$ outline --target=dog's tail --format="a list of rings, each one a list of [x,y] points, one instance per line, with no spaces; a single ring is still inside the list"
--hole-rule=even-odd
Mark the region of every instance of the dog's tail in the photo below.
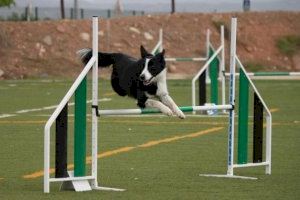
[[[113,64],[114,64],[114,54],[112,53],[106,53],[98,52],[98,67],[107,67]],[[92,49],[88,48],[85,48],[78,51],[77,52],[77,53],[80,57],[83,64],[87,64],[91,58],[92,56]]]

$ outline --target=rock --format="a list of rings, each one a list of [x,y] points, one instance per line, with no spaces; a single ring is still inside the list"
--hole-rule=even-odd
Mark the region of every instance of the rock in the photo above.
[[[127,47],[129,47],[133,48],[134,47],[132,43],[125,39],[122,39],[121,42],[123,44]]]
[[[46,52],[46,50],[43,44],[39,43],[35,43],[37,44],[35,46],[38,51],[38,55],[39,57],[43,57]]]
[[[113,46],[116,47],[122,47],[122,44],[120,43],[113,43]]]
[[[0,69],[0,76],[1,78],[4,74],[4,71]]]
[[[249,46],[246,46],[245,48],[247,52],[251,53],[253,50],[253,48]]]
[[[134,27],[130,27],[129,30],[137,34],[140,34],[140,30]]]
[[[146,40],[153,40],[154,39],[152,35],[150,33],[146,32],[144,32],[144,36]]]
[[[43,41],[46,45],[50,46],[54,43],[52,43],[52,39],[51,36],[48,35],[44,37],[43,40]]]
[[[90,34],[85,32],[81,32],[83,33],[80,33],[80,38],[84,41],[89,42],[90,40]]]
[[[62,25],[58,25],[56,28],[58,32],[63,33],[65,32],[65,27]]]
[[[98,31],[98,35],[100,36],[104,36],[104,32],[102,31]]]
[[[175,73],[177,69],[178,68],[174,65],[169,65],[168,68],[167,68],[169,73]]]

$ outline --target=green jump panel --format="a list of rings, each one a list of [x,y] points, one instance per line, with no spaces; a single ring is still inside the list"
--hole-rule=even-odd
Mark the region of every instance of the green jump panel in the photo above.
[[[209,66],[209,73],[211,81],[211,103],[215,103],[213,104],[218,105],[218,79],[219,65],[219,61],[217,57],[214,58],[216,59],[213,59]],[[212,48],[210,48],[209,53],[209,57],[210,57],[215,53]]]
[[[74,176],[85,176],[86,168],[86,107],[87,85],[87,81],[86,77],[85,77],[75,92],[75,106],[74,133]]]
[[[289,72],[256,72],[255,71],[254,76],[288,76],[289,74]]]
[[[240,69],[239,98],[239,106],[238,127],[238,164],[243,164],[247,163],[248,147],[248,115],[249,95],[249,82],[245,74],[242,69]]]

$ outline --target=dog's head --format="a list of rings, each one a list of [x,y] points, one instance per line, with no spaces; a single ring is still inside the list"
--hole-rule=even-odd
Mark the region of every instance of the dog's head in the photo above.
[[[142,60],[143,60],[143,68],[139,78],[143,83],[144,85],[148,85],[154,82],[156,82],[162,77],[160,76],[165,76],[165,60],[164,58],[165,50],[155,55],[153,55],[147,52],[143,46],[140,47],[140,48]]]

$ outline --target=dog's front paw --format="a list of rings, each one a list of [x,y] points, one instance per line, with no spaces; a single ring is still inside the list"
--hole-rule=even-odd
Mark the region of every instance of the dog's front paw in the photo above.
[[[169,116],[173,116],[173,114],[172,110],[167,107],[163,107],[161,110],[162,113],[168,115]]]
[[[186,116],[184,114],[180,109],[176,109],[175,114],[181,119],[185,119]]]

